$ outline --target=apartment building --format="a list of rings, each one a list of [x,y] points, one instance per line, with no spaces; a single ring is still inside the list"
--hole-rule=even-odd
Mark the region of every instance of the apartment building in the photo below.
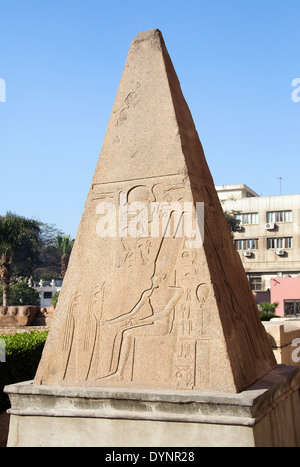
[[[278,277],[300,277],[300,194],[262,197],[245,185],[223,185],[216,188],[224,210],[235,213],[235,217],[240,220],[240,230],[234,233],[234,240],[236,248],[240,255],[253,291],[258,292],[268,291],[271,287],[271,279]],[[300,289],[298,295],[300,300]]]

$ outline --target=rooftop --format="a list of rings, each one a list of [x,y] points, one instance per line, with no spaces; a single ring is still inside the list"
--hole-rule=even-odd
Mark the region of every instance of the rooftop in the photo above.
[[[227,199],[232,197],[237,198],[239,198],[260,197],[260,195],[259,195],[246,185],[244,184],[238,184],[234,185],[226,185],[216,186],[216,189],[221,199]]]

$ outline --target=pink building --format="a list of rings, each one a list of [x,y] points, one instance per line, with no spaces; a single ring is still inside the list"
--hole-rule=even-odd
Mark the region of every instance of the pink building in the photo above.
[[[278,302],[278,307],[276,310],[276,314],[283,317],[285,316],[296,317],[294,316],[300,317],[300,277],[279,277],[271,279],[271,303]]]

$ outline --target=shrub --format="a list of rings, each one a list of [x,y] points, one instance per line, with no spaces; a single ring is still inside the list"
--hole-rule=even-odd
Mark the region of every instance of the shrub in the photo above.
[[[4,386],[15,383],[30,380],[34,378],[41,356],[48,333],[47,331],[41,332],[33,332],[20,333],[6,336],[0,335],[0,338],[4,340],[6,349],[6,362],[0,362],[0,413],[8,409],[9,407],[9,399],[7,395],[3,393]]]
[[[266,312],[262,312],[261,314],[260,312],[260,320],[263,321],[269,321],[273,318],[280,318],[280,316],[270,313]]]

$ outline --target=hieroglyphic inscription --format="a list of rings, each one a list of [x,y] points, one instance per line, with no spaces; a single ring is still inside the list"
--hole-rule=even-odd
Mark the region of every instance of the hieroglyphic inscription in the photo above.
[[[210,290],[208,284],[204,283],[193,286],[193,282],[191,286],[187,287],[185,293],[185,302],[178,311],[178,330],[177,351],[175,361],[175,384],[176,388],[185,390],[197,388],[205,389],[209,389],[210,385],[210,368],[211,352],[210,348],[211,342],[206,333],[206,329],[208,324],[205,312],[205,304],[208,298]]]
[[[140,236],[132,236],[130,231],[132,224],[138,213],[132,208],[142,202],[146,208],[152,203],[180,201],[183,197],[185,187],[183,176],[171,177],[163,182],[151,179],[135,181],[121,182],[93,186],[92,199],[97,202],[109,201],[115,203],[116,209],[122,210],[127,202],[129,207],[126,213],[127,222],[116,230],[121,235],[116,240],[116,255],[114,275],[97,290],[99,304],[96,306],[95,294],[90,300],[90,313],[98,324],[92,352],[92,362],[89,366],[88,379],[98,381],[121,380],[132,381],[134,377],[134,363],[139,359],[137,342],[143,342],[145,338],[162,338],[162,343],[173,331],[175,308],[186,292],[176,280],[176,258],[181,255],[183,238],[174,238],[174,228],[170,229],[170,236],[163,236],[161,230],[158,237],[151,238],[151,225],[152,217],[148,216],[148,230]],[[131,294],[121,307],[117,308],[109,291],[118,287],[126,293],[130,290]],[[91,317],[87,319],[85,342],[93,341],[90,335]],[[171,211],[168,222],[173,223],[173,215]],[[138,282],[139,287],[131,287]],[[158,216],[164,215],[162,210]],[[165,229],[170,226],[165,224]]]
[[[186,300],[186,304],[182,304],[179,311],[178,332],[179,336],[175,369],[176,387],[179,389],[192,389],[195,384],[195,341],[193,338],[193,324],[191,312],[191,305],[190,300]],[[189,294],[187,294],[188,298]]]
[[[208,284],[198,282],[197,250],[184,248],[184,238],[177,238],[172,227],[170,236],[151,237],[151,215],[148,219],[148,235],[134,237],[130,235],[130,223],[121,231],[122,235],[114,240],[116,254],[112,277],[103,277],[103,284],[95,284],[90,293],[88,300],[84,299],[88,306],[84,311],[78,304],[80,297],[79,291],[72,297],[64,340],[64,348],[67,355],[65,374],[66,375],[71,353],[73,360],[84,362],[80,367],[76,362],[76,378],[84,381],[107,382],[111,380],[133,382],[135,373],[134,365],[141,358],[138,352],[145,339],[161,337],[161,342],[167,342],[167,336],[176,331],[175,343],[176,347],[171,365],[174,369],[174,387],[181,389],[192,389],[202,384],[209,385],[209,377],[204,382],[203,369],[209,368],[208,336],[206,334],[205,304],[209,294]],[[93,185],[93,201],[114,203],[117,209],[124,203],[142,202],[146,206],[152,202],[178,203],[184,198],[184,179],[180,175],[162,183],[150,179],[146,180],[98,185]],[[121,306],[118,298],[110,292],[118,287],[122,295],[131,289],[130,294]],[[137,213],[132,209],[127,212],[129,222]],[[175,214],[171,212],[169,223],[174,223]],[[74,334],[76,337],[76,346],[72,350]],[[131,288],[134,283],[139,283],[139,287]],[[82,335],[82,340],[77,335],[80,331]],[[83,346],[78,346],[80,339]],[[162,210],[158,215],[163,216]]]

